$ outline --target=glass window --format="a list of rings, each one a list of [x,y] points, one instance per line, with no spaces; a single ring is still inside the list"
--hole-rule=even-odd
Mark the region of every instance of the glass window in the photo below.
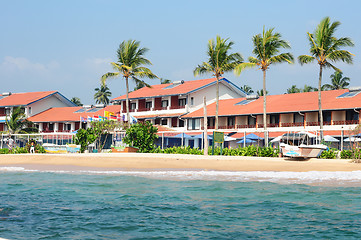
[[[146,106],[144,106],[148,109],[152,108],[152,102],[150,101],[148,102],[146,102]]]
[[[199,118],[197,119],[189,119],[188,124],[189,122],[188,126],[188,129],[191,130],[195,130],[200,128],[200,120]]]
[[[234,116],[232,117],[228,117],[227,122],[227,126],[234,126],[235,124],[235,117]]]
[[[168,119],[162,119],[161,121],[161,125],[167,125],[168,123]]]
[[[190,105],[193,106],[194,104],[194,98],[192,96],[191,98],[190,102],[191,101]]]
[[[179,120],[179,127],[184,127],[184,120],[180,119]]]
[[[132,110],[136,109],[136,103],[131,103],[130,106],[131,111]]]
[[[179,106],[185,106],[186,104],[186,99],[185,98],[183,99],[179,99],[178,102]]]
[[[256,118],[252,117],[253,116],[248,116],[248,125],[256,125]]]
[[[161,105],[162,103],[162,107],[168,107],[168,100],[162,100]]]

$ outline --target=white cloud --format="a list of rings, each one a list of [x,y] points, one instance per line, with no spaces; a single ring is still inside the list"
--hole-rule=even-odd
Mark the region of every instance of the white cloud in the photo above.
[[[33,62],[27,59],[28,58],[18,57],[6,56],[2,62],[1,61],[0,67],[1,71],[9,73],[17,72],[19,71],[23,72],[42,73],[48,73],[48,72],[53,70],[59,68],[59,64],[55,61],[52,61],[46,64]]]

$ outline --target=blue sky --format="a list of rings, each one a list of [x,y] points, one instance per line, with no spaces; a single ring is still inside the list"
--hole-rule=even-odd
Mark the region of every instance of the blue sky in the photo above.
[[[351,77],[351,86],[361,86],[361,47],[361,31],[359,30],[361,2],[357,0],[341,1],[247,1],[160,1],[72,0],[52,1],[44,0],[24,1],[16,0],[11,1],[1,0],[0,5],[1,12],[0,17],[1,36],[0,41],[0,67],[1,91],[21,92],[57,90],[69,98],[76,96],[85,104],[93,103],[94,88],[99,87],[101,75],[112,70],[109,63],[116,60],[116,51],[122,40],[135,39],[141,42],[141,46],[150,48],[146,56],[152,63],[151,70],[160,77],[173,80],[191,80],[212,77],[208,75],[193,77],[193,70],[197,65],[206,60],[206,48],[208,40],[218,35],[224,38],[230,38],[235,44],[232,51],[241,53],[246,60],[252,53],[252,36],[261,32],[263,27],[275,27],[275,31],[280,32],[285,40],[289,41],[292,47],[290,51],[296,57],[302,54],[308,54],[309,45],[306,36],[307,31],[312,32],[323,17],[330,16],[332,21],[340,21],[341,25],[336,33],[337,37],[349,36],[355,43],[355,47],[346,49],[355,54],[353,66],[340,63],[335,64],[344,71],[344,76]],[[292,65],[284,64],[272,66],[267,73],[267,88],[270,94],[281,94],[294,84],[301,88],[305,84],[316,86],[318,77],[318,67],[316,63],[305,66],[296,63]],[[244,71],[239,78],[232,73],[224,75],[239,86],[247,84],[255,90],[262,89],[262,73],[258,70],[252,69]],[[125,93],[125,85],[123,79],[111,79],[108,84],[114,98]],[[333,70],[325,70],[322,83],[327,83]],[[151,84],[157,84],[160,80],[145,80]]]

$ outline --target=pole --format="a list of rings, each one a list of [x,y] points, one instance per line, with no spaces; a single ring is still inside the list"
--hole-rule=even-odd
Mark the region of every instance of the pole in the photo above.
[[[164,133],[162,131],[162,151],[164,147]]]
[[[341,130],[341,151],[343,151],[343,146],[344,148],[343,144],[344,138],[344,130]]]
[[[208,122],[207,124],[207,115],[206,100],[206,96],[204,96],[203,101],[204,117],[204,131],[203,135],[204,141],[204,155],[208,155],[208,141],[207,126]]]

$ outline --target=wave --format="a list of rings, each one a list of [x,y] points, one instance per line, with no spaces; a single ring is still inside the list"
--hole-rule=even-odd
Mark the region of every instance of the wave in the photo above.
[[[106,170],[108,171],[100,170],[33,170],[20,167],[0,167],[0,172],[42,172],[66,174],[77,174],[100,175],[112,175],[133,176],[157,179],[166,180],[174,180],[178,181],[191,180],[222,181],[230,181],[249,182],[253,181],[260,182],[266,182],[304,184],[333,184],[341,185],[353,183],[361,186],[361,171],[335,171],[337,172],[323,171],[295,172],[258,171],[197,171],[191,170],[187,171],[181,170],[177,171],[173,170],[165,171],[162,170],[158,171],[150,170],[152,171],[116,171]]]

